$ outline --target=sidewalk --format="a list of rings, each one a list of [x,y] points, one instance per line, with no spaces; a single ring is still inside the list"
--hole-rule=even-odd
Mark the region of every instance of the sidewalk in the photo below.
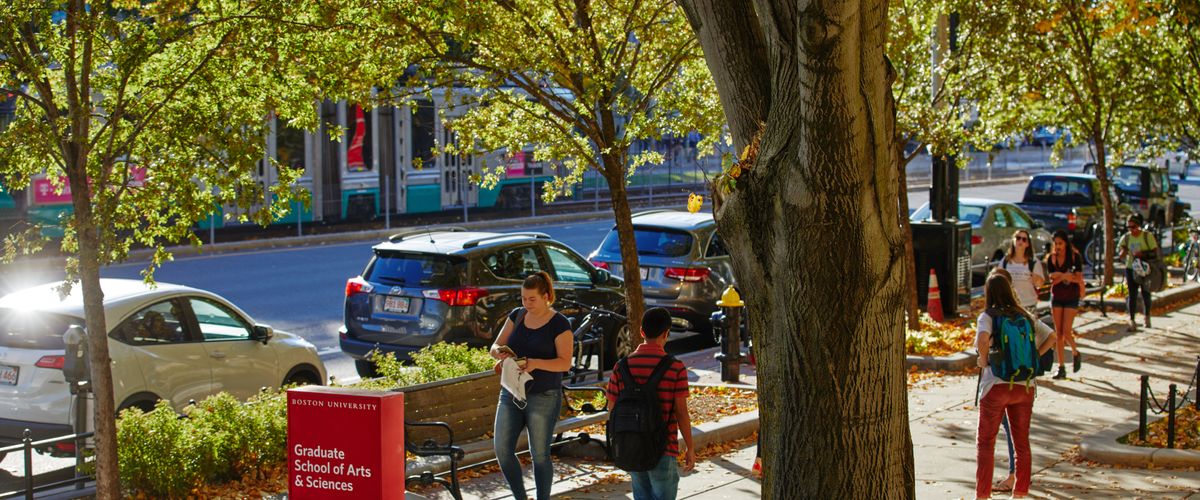
[[[1128,334],[1124,325],[1125,315],[1111,313],[1107,319],[1094,312],[1081,314],[1075,322],[1084,359],[1083,370],[1064,381],[1040,379],[1031,436],[1034,451],[1032,498],[1200,498],[1200,470],[1121,468],[1089,463],[1076,457],[1080,440],[1114,425],[1134,431],[1140,374],[1151,374],[1151,385],[1161,394],[1171,382],[1186,388],[1200,350],[1200,303],[1154,318],[1155,327]],[[974,498],[976,408],[973,403],[976,379],[974,374],[947,376],[924,381],[909,391],[909,414],[915,449],[918,498]],[[700,461],[695,471],[681,479],[679,498],[712,499],[758,498],[760,484],[749,475],[755,452],[753,441],[723,454]],[[555,498],[584,499],[631,498],[628,475],[607,464],[556,457]],[[465,499],[512,499],[499,472],[492,472],[463,483]],[[711,359],[712,349],[683,356],[691,369],[691,382],[719,382],[719,366]],[[996,479],[1002,478],[1008,463],[1002,437],[998,438]],[[408,498],[450,498],[443,490],[434,488]],[[753,369],[746,367],[742,382],[754,384]],[[526,465],[527,486],[532,488],[531,468]]]

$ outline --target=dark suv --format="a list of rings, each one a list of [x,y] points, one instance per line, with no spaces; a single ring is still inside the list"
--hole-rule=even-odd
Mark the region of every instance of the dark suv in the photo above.
[[[374,365],[365,359],[372,349],[394,353],[401,360],[409,360],[411,353],[435,342],[458,342],[476,346],[489,346],[510,312],[521,305],[520,288],[525,276],[544,269],[555,281],[556,295],[561,299],[555,308],[577,322],[588,311],[580,309],[581,304],[619,312],[624,308],[623,280],[595,267],[569,247],[541,233],[498,233],[468,232],[458,228],[402,232],[373,247],[373,255],[362,274],[346,281],[344,320],[339,336],[341,350],[355,359],[357,372],[365,377],[374,375]],[[618,351],[618,338],[631,342],[627,327],[615,320],[605,335],[606,360]]]
[[[694,213],[672,210],[651,210],[632,215],[646,307],[661,306],[671,311],[674,331],[696,331],[706,339],[712,339],[711,314],[717,310],[716,303],[727,286],[736,285],[731,260],[716,231],[715,222],[711,213]],[[619,238],[614,227],[589,258],[592,263],[618,274],[622,273]]]
[[[1184,218],[1191,207],[1188,203],[1180,201],[1176,194],[1178,186],[1172,183],[1167,169],[1155,166],[1131,164],[1122,164],[1109,169],[1112,184],[1120,196],[1120,201],[1128,204],[1144,217],[1147,222],[1161,228],[1169,224],[1176,224]],[[1090,163],[1083,168],[1088,173],[1094,171],[1095,165]]]

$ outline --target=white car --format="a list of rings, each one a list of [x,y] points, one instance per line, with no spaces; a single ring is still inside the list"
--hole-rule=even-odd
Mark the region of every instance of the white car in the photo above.
[[[265,388],[293,384],[322,384],[327,374],[314,346],[298,336],[255,323],[248,315],[215,293],[161,282],[154,289],[137,280],[102,279],[116,405],[119,410],[131,407],[150,409],[160,399],[169,400],[178,411],[191,401],[224,391],[244,400]],[[65,349],[63,334],[70,325],[84,325],[82,290],[77,283],[67,297],[60,299],[56,282],[17,291],[0,298],[0,447],[19,442],[24,429],[31,429],[34,440],[73,434],[72,397],[62,371]]]

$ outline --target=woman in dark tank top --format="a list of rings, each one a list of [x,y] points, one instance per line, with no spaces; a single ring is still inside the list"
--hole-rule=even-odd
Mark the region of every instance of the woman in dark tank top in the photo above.
[[[1073,324],[1084,289],[1082,270],[1082,257],[1069,240],[1069,235],[1060,229],[1053,234],[1053,249],[1046,258],[1046,267],[1049,273],[1051,282],[1051,300],[1053,321],[1056,332],[1056,357],[1059,367],[1054,379],[1066,379],[1065,358],[1065,344],[1069,342],[1072,352],[1073,372],[1078,372],[1081,368],[1082,359],[1073,334]]]
[[[494,449],[502,472],[515,498],[527,499],[520,463],[515,454],[518,437],[523,430],[527,431],[533,465],[537,499],[549,499],[553,476],[550,447],[561,407],[563,374],[570,369],[573,350],[573,336],[568,319],[552,308],[555,296],[550,276],[545,271],[527,276],[522,285],[521,294],[523,307],[512,311],[492,346],[490,354],[500,362],[515,353],[522,371],[533,376],[525,385],[525,401],[521,400],[505,389],[501,389],[494,427]]]

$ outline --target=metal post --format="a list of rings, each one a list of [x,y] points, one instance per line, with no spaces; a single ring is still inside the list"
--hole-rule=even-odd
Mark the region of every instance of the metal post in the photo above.
[[[536,189],[535,178],[531,173],[530,178],[530,189],[531,217],[536,217]]]
[[[303,205],[300,201],[295,201],[296,208],[295,211],[297,218],[297,236],[303,236],[302,225],[302,215]]]
[[[599,211],[599,203],[600,183],[601,177],[597,171],[594,175],[594,179],[593,183],[594,187],[594,206],[593,211]]]
[[[717,304],[725,312],[725,319],[724,323],[725,331],[722,337],[722,350],[716,357],[721,364],[721,381],[729,383],[740,383],[741,343],[739,339],[740,329],[740,314],[744,304],[738,293],[733,286],[729,286],[723,294]]]
[[[22,441],[23,447],[25,490],[25,499],[32,500],[34,497],[34,486],[33,482],[34,476],[32,462],[32,439],[30,429],[24,429]]]
[[[1140,397],[1139,408],[1139,418],[1138,437],[1139,441],[1145,441],[1147,432],[1147,420],[1149,377],[1148,375],[1141,375]]]
[[[215,211],[210,214],[210,228],[209,232],[210,240],[209,244],[211,245],[215,243]]]
[[[1200,410],[1200,356],[1197,356],[1197,365],[1193,377],[1192,387],[1194,387],[1196,396],[1193,396],[1194,402],[1193,400],[1195,410]]]
[[[1168,405],[1168,417],[1167,440],[1167,447],[1173,450],[1175,441],[1176,407],[1176,398],[1177,388],[1176,384],[1170,384],[1169,388]]]

